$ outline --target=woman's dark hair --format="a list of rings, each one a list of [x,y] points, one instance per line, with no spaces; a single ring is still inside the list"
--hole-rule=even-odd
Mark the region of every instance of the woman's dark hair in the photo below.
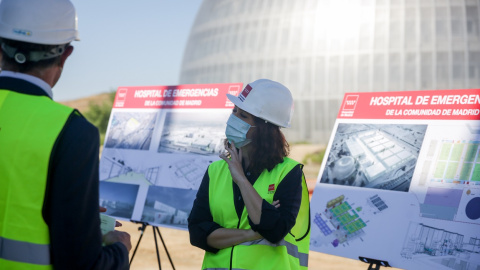
[[[17,63],[13,58],[8,57],[6,53],[3,53],[2,66],[7,66],[14,71],[18,72],[25,73],[38,68],[44,68],[49,67],[60,62],[61,56],[35,62],[29,61],[22,64]],[[6,39],[0,39],[0,44],[4,43],[9,46],[17,49],[24,52],[39,51],[49,51],[53,48],[58,47],[58,45],[47,45],[37,44]]]
[[[253,132],[252,135],[250,163],[249,170],[255,174],[259,174],[266,168],[269,172],[278,164],[283,162],[284,157],[288,156],[290,150],[289,145],[280,129],[280,127],[257,117],[254,117],[254,122],[255,128],[251,128]]]

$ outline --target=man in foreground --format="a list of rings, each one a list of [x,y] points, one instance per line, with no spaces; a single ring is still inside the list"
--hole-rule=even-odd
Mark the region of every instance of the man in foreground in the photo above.
[[[126,232],[114,231],[101,236],[98,200],[99,193],[98,168],[99,135],[97,129],[75,110],[52,101],[52,88],[60,78],[66,61],[73,51],[70,41],[78,40],[76,11],[69,0],[47,0],[39,1],[17,0],[1,0],[0,5],[0,41],[2,57],[0,79],[0,269],[101,269],[128,269],[128,253],[131,248],[130,236]]]

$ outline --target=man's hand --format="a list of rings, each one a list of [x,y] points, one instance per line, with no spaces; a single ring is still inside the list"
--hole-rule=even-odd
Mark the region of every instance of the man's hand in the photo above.
[[[130,236],[128,233],[114,230],[116,231],[111,231],[104,235],[103,238],[103,242],[107,245],[113,244],[117,242],[122,242],[120,243],[124,244],[128,251],[129,253],[132,247],[131,243]]]
[[[99,205],[99,210],[102,214],[102,212],[106,212],[107,210],[107,208],[100,206]],[[116,220],[115,223],[116,221],[115,227],[120,227],[122,226],[122,222],[121,224],[120,222]]]

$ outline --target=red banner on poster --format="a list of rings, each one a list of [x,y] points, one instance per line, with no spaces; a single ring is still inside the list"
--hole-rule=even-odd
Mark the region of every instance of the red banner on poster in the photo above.
[[[237,96],[242,87],[242,83],[234,83],[232,84],[199,84],[168,86],[143,86],[121,87],[118,88],[114,103],[113,108],[173,108],[177,109],[206,108],[233,108],[234,105],[228,99],[226,95],[228,93]]]
[[[466,90],[441,90],[419,91],[397,92],[376,92],[346,93],[337,118],[342,119],[418,119],[445,120],[480,120],[480,89],[470,89]]]

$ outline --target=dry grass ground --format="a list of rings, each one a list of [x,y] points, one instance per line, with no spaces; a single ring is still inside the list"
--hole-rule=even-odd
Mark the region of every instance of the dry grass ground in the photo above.
[[[160,230],[176,270],[197,270],[201,269],[204,251],[190,245],[189,240],[188,232],[179,230],[160,227]],[[369,266],[363,262],[311,251],[309,258],[309,269],[330,270],[366,270]],[[155,248],[155,243],[153,237],[153,228],[149,226],[144,234],[136,254],[132,262],[131,269],[135,270],[146,269],[159,269]],[[140,236],[139,225],[129,222],[123,222],[123,226],[118,229],[126,231],[131,234],[132,245],[135,246]],[[164,250],[158,237],[158,243],[160,251],[161,265],[163,269],[173,269]],[[130,255],[132,255],[134,246]]]

